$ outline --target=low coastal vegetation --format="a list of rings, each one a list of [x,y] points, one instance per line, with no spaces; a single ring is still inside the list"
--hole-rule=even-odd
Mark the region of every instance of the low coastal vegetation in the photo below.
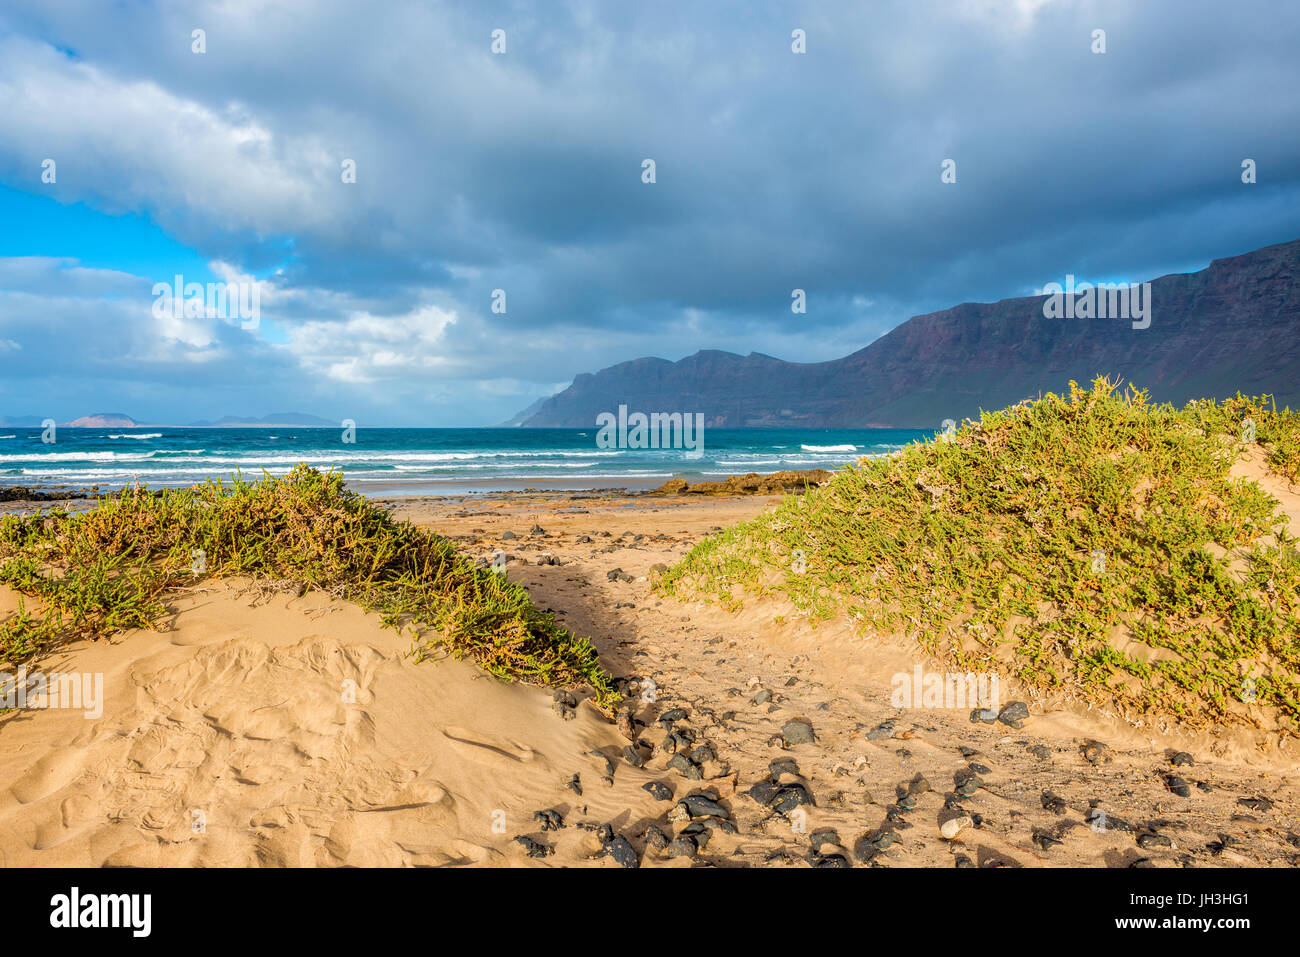
[[[1250,445],[1263,449],[1261,468],[1294,483],[1300,467],[1300,415],[1276,408],[1268,397],[1193,402],[1180,409],[1150,402],[1147,392],[1099,379],[1091,385],[988,413],[933,441],[909,445],[894,455],[852,463],[820,488],[785,498],[777,508],[704,540],[656,582],[659,592],[719,601],[731,607],[762,596],[785,598],[814,622],[847,612],[863,630],[911,635],[925,650],[965,670],[1009,672],[1037,691],[1096,704],[1133,718],[1178,722],[1195,730],[1231,724],[1300,733],[1300,553],[1277,501],[1258,482],[1229,473]]]
[[[436,649],[469,658],[497,677],[556,687],[585,684],[595,689],[595,704],[610,709],[619,699],[591,644],[558,625],[552,614],[536,607],[526,590],[490,568],[480,568],[435,533],[392,518],[385,510],[343,487],[342,476],[300,466],[286,477],[228,483],[213,481],[188,489],[150,491],[131,489],[100,499],[97,508],[76,514],[57,508],[42,514],[0,518],[0,582],[34,600],[40,611],[23,608],[0,624],[0,664],[17,665],[76,637],[98,638],[128,629],[161,627],[168,616],[167,600],[204,578],[243,577],[320,590],[379,613],[386,626],[415,629],[420,653]]]

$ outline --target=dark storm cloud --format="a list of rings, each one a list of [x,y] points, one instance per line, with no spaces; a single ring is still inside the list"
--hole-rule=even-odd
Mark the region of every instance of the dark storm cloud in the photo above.
[[[403,422],[493,422],[573,374],[645,353],[677,358],[701,348],[756,350],[801,360],[826,359],[862,346],[908,316],[964,301],[1024,294],[1067,273],[1141,279],[1300,235],[1299,7],[1274,3],[970,1],[942,3],[205,4],[8,4],[0,79],[0,177],[12,184],[52,147],[86,151],[96,162],[60,181],[61,198],[144,212],[202,255],[271,277],[279,290],[277,321],[313,332],[277,349],[238,335],[225,345],[271,408],[321,390],[320,379],[368,413]],[[456,317],[428,336],[411,317],[428,307]],[[1242,185],[1239,164],[1248,156],[1259,163],[1259,184]],[[809,315],[791,314],[790,291],[808,290]],[[508,292],[508,314],[489,313],[492,289]],[[492,29],[507,30],[507,54],[490,54]],[[207,30],[207,54],[190,53],[190,31]],[[341,160],[357,161],[357,184],[339,182]],[[807,31],[807,54],[790,52],[793,29]],[[658,183],[641,183],[641,161],[655,159]],[[956,160],[957,183],[940,183],[940,163]],[[1090,52],[1092,30],[1106,30],[1106,54]],[[93,116],[73,104],[95,92]]]

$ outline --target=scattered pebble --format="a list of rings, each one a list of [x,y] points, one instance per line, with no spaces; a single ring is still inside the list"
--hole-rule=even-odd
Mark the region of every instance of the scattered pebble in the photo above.
[[[894,733],[895,723],[895,719],[888,719],[867,732],[865,736],[867,740],[872,741],[882,740],[892,738]]]
[[[805,718],[800,717],[787,722],[782,728],[782,736],[785,746],[789,747],[801,744],[808,744],[815,743],[816,738],[811,723]]]
[[[565,720],[573,720],[576,716],[576,709],[578,702],[575,696],[567,690],[562,689],[555,691],[553,697],[553,710]]]
[[[657,781],[650,781],[643,785],[641,788],[651,794],[656,800],[663,801],[667,801],[672,799],[673,795],[672,789],[661,782]]]
[[[940,828],[940,834],[946,840],[951,840],[955,838],[961,830],[974,826],[973,818],[965,815],[960,815],[948,819],[941,823]]]
[[[1047,790],[1043,790],[1040,799],[1041,805],[1044,809],[1059,815],[1064,813],[1066,809],[1066,803],[1064,799]]]
[[[730,817],[730,812],[717,801],[716,795],[710,796],[705,793],[696,792],[688,795],[678,802],[678,807],[685,808],[690,818],[708,817],[725,818]]]
[[[1028,707],[1024,702],[1017,701],[1007,704],[997,716],[997,720],[1017,730],[1021,729],[1030,715]]]
[[[1112,757],[1107,746],[1103,743],[1095,740],[1084,744],[1081,749],[1082,756],[1091,764],[1095,766],[1112,762]]]
[[[983,784],[982,779],[970,769],[962,769],[954,774],[954,793],[960,797],[971,797]]]
[[[669,729],[672,724],[678,721],[685,720],[688,716],[687,711],[681,708],[673,708],[662,713],[657,719],[658,723]]]
[[[1173,847],[1173,842],[1169,837],[1152,831],[1145,831],[1138,834],[1136,838],[1136,844],[1144,849],[1155,847]]]
[[[1044,851],[1050,850],[1054,846],[1058,846],[1064,843],[1061,840],[1049,831],[1042,829],[1034,829],[1031,833],[1031,840]]]

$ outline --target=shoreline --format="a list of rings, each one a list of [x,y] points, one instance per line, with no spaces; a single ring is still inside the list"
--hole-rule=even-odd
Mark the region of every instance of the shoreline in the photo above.
[[[347,482],[345,487],[373,501],[383,503],[414,503],[511,498],[540,500],[601,500],[685,494],[689,497],[743,497],[755,495],[779,494],[782,490],[795,490],[803,480],[815,485],[833,473],[823,468],[759,473],[709,473],[687,478],[677,475],[646,477],[633,476],[621,485],[593,485],[580,479],[531,479],[513,483],[508,479],[450,480],[444,483],[432,483],[426,480],[403,482]],[[100,487],[0,486],[0,515],[23,514],[43,508],[93,506],[98,499],[125,490],[129,485],[111,489]],[[201,483],[177,486],[139,486],[152,492],[164,488],[192,488]]]

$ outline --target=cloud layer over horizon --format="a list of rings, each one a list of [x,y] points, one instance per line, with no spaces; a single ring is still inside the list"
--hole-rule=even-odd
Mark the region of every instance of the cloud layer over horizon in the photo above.
[[[1261,2],[1061,0],[714,4],[597,2],[349,5],[303,2],[60,3],[10,0],[0,21],[0,415],[72,416],[111,409],[159,422],[294,410],[378,425],[493,425],[581,373],[649,354],[675,360],[705,347],[817,362],[856,351],[910,316],[963,302],[1025,295],[1066,275],[1137,282],[1300,236],[1300,7]],[[154,315],[152,287],[180,273],[188,280],[261,281],[261,324]],[[790,312],[793,288],[807,290],[808,314]],[[1258,163],[1258,184],[1241,183],[1242,159]],[[806,31],[807,53],[792,53],[792,30]],[[958,181],[940,183],[940,163],[951,158]],[[1106,30],[1106,54],[1091,52],[1093,30]],[[507,313],[492,312],[493,289],[506,290]],[[655,159],[657,182],[642,183],[643,159]],[[43,160],[56,160],[57,181],[41,182]],[[505,30],[506,53],[492,53],[492,30]],[[193,30],[205,30],[206,53],[192,52]]]

